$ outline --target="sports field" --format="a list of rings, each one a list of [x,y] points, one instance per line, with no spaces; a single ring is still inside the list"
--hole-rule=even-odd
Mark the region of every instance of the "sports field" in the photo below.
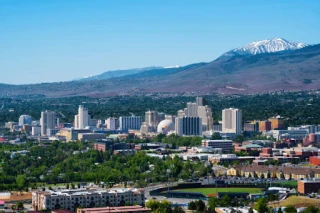
[[[226,192],[243,193],[261,193],[262,189],[260,188],[217,188],[217,192]],[[203,194],[206,196],[210,194],[215,194],[216,192],[216,188],[192,188],[188,189],[179,189],[174,191],[187,192],[198,192]]]

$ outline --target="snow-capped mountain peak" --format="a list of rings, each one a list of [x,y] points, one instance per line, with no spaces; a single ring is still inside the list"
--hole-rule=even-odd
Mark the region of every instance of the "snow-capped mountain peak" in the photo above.
[[[282,38],[272,38],[274,39],[269,39],[258,41],[253,42],[242,47],[234,49],[222,55],[225,56],[246,55],[254,55],[264,53],[269,53],[282,51],[289,50],[294,50],[302,48],[308,46],[308,44],[297,42],[292,41],[288,41]]]

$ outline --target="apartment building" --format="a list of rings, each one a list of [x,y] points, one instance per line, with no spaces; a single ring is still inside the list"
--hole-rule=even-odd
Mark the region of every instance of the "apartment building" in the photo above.
[[[108,207],[90,208],[86,208],[82,209],[82,208],[77,209],[77,213],[117,213],[122,212],[139,213],[151,213],[151,209],[135,205],[137,206],[130,206],[112,207]]]
[[[261,178],[276,178],[280,179],[283,178],[288,180],[291,179],[298,180],[302,178],[320,178],[320,169],[318,168],[314,168],[294,167],[290,167],[270,166],[251,165],[249,166],[238,166],[232,167],[227,170],[227,175],[232,176],[256,177]]]
[[[121,188],[115,188],[107,190],[93,190],[81,189],[71,190],[51,191],[53,190],[45,191],[37,191],[32,193],[32,208],[35,210],[45,210],[62,209],[66,209],[74,211],[80,206],[84,208],[99,206],[123,206],[127,204],[133,205],[134,204],[144,205],[144,190],[137,189]]]

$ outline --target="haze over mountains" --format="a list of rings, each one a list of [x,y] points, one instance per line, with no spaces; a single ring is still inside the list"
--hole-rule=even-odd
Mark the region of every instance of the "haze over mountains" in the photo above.
[[[285,90],[299,90],[320,89],[320,45],[309,45],[302,43],[289,41],[279,38],[254,42],[244,46],[227,52],[212,62],[192,64],[187,66],[166,68],[162,67],[151,67],[117,71],[108,72],[75,81],[68,82],[27,85],[0,85],[0,96],[25,95],[44,95],[50,97],[89,95],[100,96],[107,96],[123,94],[131,94],[157,92],[195,92],[201,94],[212,93],[216,92],[221,93],[236,93],[247,94],[272,91]]]

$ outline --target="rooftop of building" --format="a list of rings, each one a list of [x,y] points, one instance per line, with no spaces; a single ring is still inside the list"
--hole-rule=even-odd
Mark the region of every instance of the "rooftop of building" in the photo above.
[[[257,144],[248,144],[241,147],[246,148],[260,148],[260,149],[264,147]]]
[[[218,140],[204,139],[206,140],[202,140],[202,142],[232,142],[232,140],[222,139]]]
[[[250,207],[217,207],[215,208],[216,212],[223,213],[239,212],[245,213],[249,213]],[[258,213],[257,211],[253,209],[253,211],[254,213]]]
[[[230,168],[240,169],[245,172],[263,172],[263,173],[271,171],[276,172],[282,172],[285,174],[307,175],[310,174],[315,173],[320,174],[320,168],[314,167],[315,168],[297,167],[288,167],[274,166],[268,165],[270,166],[258,165],[253,165],[245,166],[237,165],[239,166],[232,167]]]
[[[300,182],[307,183],[320,183],[320,178],[313,178],[311,179],[305,179],[299,180]]]
[[[81,209],[81,212],[100,213],[106,213],[127,212],[140,212],[142,210],[150,211],[150,209],[142,207],[143,206],[128,206],[110,207],[92,208],[85,208]]]
[[[52,210],[52,213],[74,213],[74,212],[69,210],[63,209],[58,209],[56,210]]]
[[[83,188],[79,189],[72,189],[54,190],[47,190],[43,192],[42,191],[38,191],[37,193],[50,195],[53,196],[68,196],[75,195],[73,196],[82,195],[98,194],[107,193],[114,194],[130,192],[136,193],[140,193],[141,192],[140,189],[134,188],[112,188],[107,190],[100,188]]]

